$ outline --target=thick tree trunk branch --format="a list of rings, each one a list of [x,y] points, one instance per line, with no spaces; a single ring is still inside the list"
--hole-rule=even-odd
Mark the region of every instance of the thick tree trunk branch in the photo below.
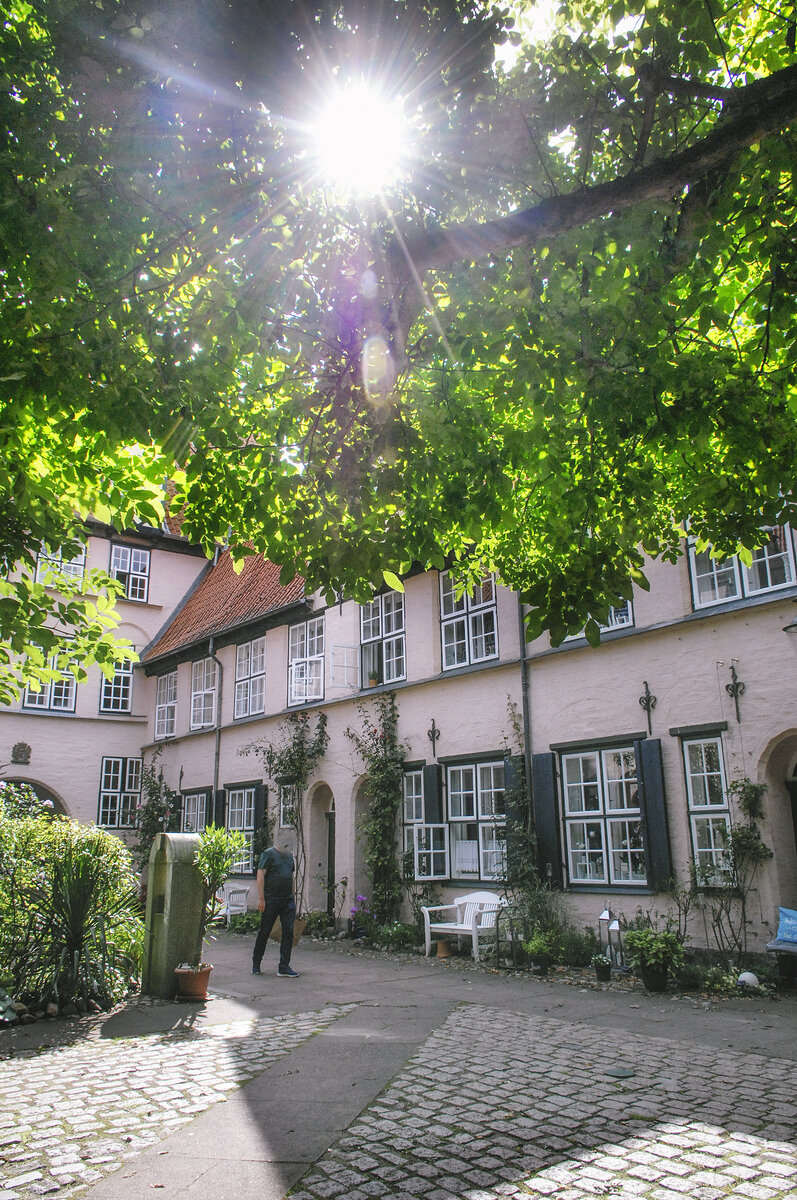
[[[462,262],[471,262],[487,254],[502,254],[517,246],[538,244],[602,216],[646,202],[669,200],[685,187],[717,171],[727,170],[742,150],[779,132],[797,119],[797,64],[738,90],[734,97],[733,118],[719,122],[712,132],[683,152],[653,162],[618,179],[573,193],[550,198],[527,210],[480,224],[468,223],[442,229],[407,235],[401,245],[397,242],[389,249],[395,275],[409,279],[413,274]]]

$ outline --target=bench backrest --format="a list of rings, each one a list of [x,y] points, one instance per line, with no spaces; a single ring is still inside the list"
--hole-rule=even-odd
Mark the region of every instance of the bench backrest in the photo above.
[[[455,898],[454,903],[457,907],[457,914],[458,922],[470,926],[474,917],[482,914],[477,924],[482,928],[488,928],[494,926],[496,917],[496,909],[506,904],[505,900],[495,893],[483,892],[478,892]]]

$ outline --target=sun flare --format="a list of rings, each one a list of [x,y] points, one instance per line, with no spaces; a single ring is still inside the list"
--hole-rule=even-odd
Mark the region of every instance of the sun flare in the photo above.
[[[348,193],[375,194],[395,181],[406,164],[406,120],[400,103],[383,95],[374,87],[363,81],[339,88],[329,98],[315,125],[313,132],[314,153],[324,181]]]

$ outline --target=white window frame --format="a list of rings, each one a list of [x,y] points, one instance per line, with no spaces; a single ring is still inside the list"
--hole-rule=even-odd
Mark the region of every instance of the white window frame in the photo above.
[[[265,713],[266,663],[266,640],[263,636],[241,644],[236,647],[236,668],[234,702],[234,719]]]
[[[500,880],[505,872],[506,848],[506,792],[505,763],[502,759],[480,762],[450,763],[446,769],[446,790],[448,801],[448,829],[451,878],[490,881]],[[500,795],[500,803],[495,802]]]
[[[279,808],[279,827],[283,829],[294,829],[296,823],[295,814],[298,807],[302,802],[302,792],[298,785],[293,783],[280,783],[278,792]]]
[[[58,574],[74,579],[82,579],[85,573],[86,557],[86,552],[85,548],[76,556],[70,559],[63,559],[63,552],[60,548],[54,551],[43,547],[38,551],[35,580],[46,585],[55,585],[57,581],[54,576]]]
[[[631,600],[626,600],[622,606],[610,606],[607,622],[598,622],[601,632],[610,632],[616,629],[634,627],[634,619],[633,604]],[[574,641],[585,637],[584,628],[577,633],[568,635],[563,641]]]
[[[109,679],[102,676],[99,708],[101,713],[128,713],[132,712],[133,666],[132,662],[116,663],[113,677]]]
[[[324,616],[319,616],[289,627],[288,698],[288,704],[292,706],[310,701],[324,699]]]
[[[425,803],[423,771],[419,769],[405,771],[403,780],[404,812],[404,852],[413,856],[414,880],[444,880],[450,878],[448,826],[444,823],[426,823],[425,818]]]
[[[404,595],[394,590],[374,597],[372,601],[360,607],[362,673],[363,687],[370,678],[375,677],[378,683],[391,683],[406,679],[406,635]]]
[[[247,844],[241,855],[232,866],[232,874],[246,874],[252,871],[252,846],[254,831],[256,786],[227,787],[226,820],[226,828],[230,831],[237,830],[245,834]]]
[[[124,584],[124,595],[126,599],[136,603],[146,603],[148,599],[151,553],[146,549],[114,542],[111,547],[109,574]]]
[[[725,882],[728,840],[731,828],[731,818],[727,795],[727,786],[722,739],[717,735],[684,739],[683,752],[691,841],[698,882],[704,886],[711,886],[712,882]],[[707,751],[716,753],[716,764],[708,761]]]
[[[101,761],[101,770],[98,815],[98,825],[107,828],[135,829],[141,799],[142,759],[116,756],[104,756]]]
[[[209,656],[191,663],[191,715],[190,726],[191,730],[211,727],[215,724],[217,696],[217,677],[216,662]]]
[[[208,813],[210,798],[207,789],[194,792],[183,793],[181,809],[181,831],[186,832],[200,832],[208,825]]]
[[[175,670],[157,677],[154,738],[158,740],[174,736],[176,731],[177,685],[177,671]]]
[[[458,596],[451,574],[443,571],[440,575],[440,611],[443,671],[451,670],[498,658],[498,629],[496,587],[494,575],[486,574],[471,593]]]
[[[690,540],[688,547],[693,604],[695,609],[701,609],[778,591],[794,585],[796,581],[792,528],[785,525],[769,528],[771,541],[753,551],[753,565],[748,569],[737,556],[721,559],[711,557],[711,546],[698,553],[694,539]],[[785,578],[778,582],[761,584],[754,576],[763,569],[770,580],[775,562],[779,562]],[[710,588],[701,592],[701,581],[712,580]],[[779,538],[783,548],[776,547]],[[720,589],[724,589],[725,594],[719,595]]]
[[[631,888],[647,886],[643,823],[640,799],[639,766],[634,745],[594,747],[561,754],[562,807],[568,880],[572,886],[606,886]]]
[[[74,713],[76,706],[76,698],[77,682],[74,675],[64,671],[62,678],[41,683],[39,691],[35,691],[31,683],[27,683],[23,697],[23,708],[53,714]],[[57,656],[53,656],[49,661],[49,667],[56,669]]]

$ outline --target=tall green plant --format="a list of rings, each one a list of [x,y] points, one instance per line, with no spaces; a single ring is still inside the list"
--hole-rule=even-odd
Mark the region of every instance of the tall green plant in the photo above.
[[[213,825],[205,827],[199,835],[199,844],[195,855],[194,862],[202,878],[203,888],[201,917],[197,940],[190,965],[196,970],[200,966],[204,941],[208,926],[216,917],[221,908],[221,901],[218,894],[232,873],[236,863],[247,846],[245,834],[238,830],[229,830]]]
[[[242,747],[240,754],[254,753],[263,762],[267,778],[278,789],[287,785],[295,788],[297,798],[292,811],[292,823],[296,836],[295,871],[294,882],[297,904],[300,908],[303,902],[307,865],[307,852],[304,823],[303,798],[308,783],[318,763],[323,757],[329,742],[329,736],[326,730],[327,719],[323,712],[316,714],[315,727],[311,724],[310,713],[290,713],[281,725],[277,741],[261,740]]]
[[[150,763],[143,766],[142,777],[141,801],[137,812],[135,841],[132,850],[133,861],[140,872],[148,865],[153,842],[159,833],[179,830],[181,802],[180,794],[172,789],[165,783],[159,761],[161,749],[157,750]]]
[[[397,919],[402,897],[402,877],[397,850],[397,822],[402,803],[404,762],[407,754],[406,746],[398,739],[398,709],[394,692],[380,694],[370,705],[363,703],[357,705],[362,724],[362,732],[347,728],[346,735],[355,747],[365,767],[363,785],[370,799],[368,811],[359,831],[364,843],[364,856],[371,882],[371,902],[376,922],[383,924]]]

